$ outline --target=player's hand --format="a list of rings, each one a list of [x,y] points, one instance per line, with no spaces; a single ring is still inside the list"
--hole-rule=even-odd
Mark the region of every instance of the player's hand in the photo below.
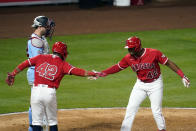
[[[12,73],[8,72],[7,74],[6,83],[10,86],[12,86],[14,83],[15,75]]]
[[[98,79],[99,75],[98,77],[98,73],[101,73],[99,72],[94,70],[93,69],[91,73],[90,71],[91,77],[90,75],[87,79],[91,80],[95,80]]]
[[[88,71],[87,74],[89,76],[98,77],[98,73],[101,73],[94,70],[91,71]]]
[[[182,83],[183,83],[185,87],[189,88],[190,86],[190,81],[185,75],[182,79]]]
[[[99,72],[98,75],[99,77],[103,77],[107,76],[107,74],[103,72]]]

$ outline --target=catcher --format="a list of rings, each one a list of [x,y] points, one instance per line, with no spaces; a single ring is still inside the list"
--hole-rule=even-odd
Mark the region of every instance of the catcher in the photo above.
[[[38,16],[34,19],[32,27],[34,28],[34,32],[33,32],[28,40],[27,45],[26,51],[27,53],[27,57],[30,58],[34,57],[40,54],[49,54],[49,45],[47,40],[46,37],[50,38],[50,40],[51,40],[53,33],[55,29],[55,22],[47,17],[45,16]],[[28,68],[27,73],[27,78],[29,86],[32,87],[34,82],[34,76],[35,68],[36,67],[32,66]],[[28,131],[32,131],[32,116],[31,105],[29,108],[29,126]],[[47,120],[45,115],[43,120],[44,122],[43,128],[43,131],[48,131]]]
[[[52,50],[53,54],[41,54],[32,58],[26,60],[20,64],[10,73],[8,73],[7,77],[6,82],[9,86],[13,85],[15,76],[21,71],[28,67],[33,66],[35,66],[35,79],[32,88],[31,95],[31,99],[32,115],[33,121],[32,123],[33,131],[41,131],[43,123],[43,119],[44,113],[45,112],[47,117],[48,123],[50,127],[50,131],[58,131],[57,122],[57,111],[56,92],[63,77],[65,75],[88,76],[97,76],[97,73],[95,73],[91,71],[86,71],[83,69],[77,68],[71,65],[67,62],[65,61],[68,54],[67,49],[67,45],[62,42],[56,42],[53,46]]]

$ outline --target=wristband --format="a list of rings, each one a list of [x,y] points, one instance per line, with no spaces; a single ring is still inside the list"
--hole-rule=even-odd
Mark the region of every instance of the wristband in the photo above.
[[[15,68],[13,72],[12,71],[12,75],[14,75],[14,76],[20,72],[21,70],[19,68]]]
[[[183,74],[182,70],[179,69],[176,73],[182,78],[184,77],[184,72]]]

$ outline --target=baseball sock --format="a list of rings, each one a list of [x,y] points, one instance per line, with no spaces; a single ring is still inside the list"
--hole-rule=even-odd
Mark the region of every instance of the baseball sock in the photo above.
[[[41,131],[42,129],[42,127],[37,125],[33,125],[33,131]]]
[[[56,125],[52,125],[54,126],[50,126],[50,131],[58,131],[58,126]]]

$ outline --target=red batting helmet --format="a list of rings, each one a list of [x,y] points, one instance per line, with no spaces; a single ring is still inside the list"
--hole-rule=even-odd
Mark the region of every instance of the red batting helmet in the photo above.
[[[123,48],[134,48],[135,46],[135,51],[137,52],[141,50],[141,41],[138,37],[134,36],[129,38],[126,40],[126,46]]]
[[[58,53],[62,55],[64,59],[66,58],[68,54],[67,49],[67,45],[65,43],[61,42],[55,42],[52,48],[52,52],[54,53],[54,52]]]

